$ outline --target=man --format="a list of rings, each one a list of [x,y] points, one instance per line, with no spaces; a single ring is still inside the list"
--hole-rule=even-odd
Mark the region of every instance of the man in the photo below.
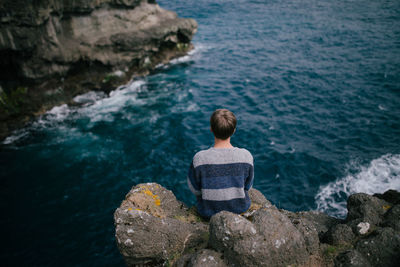
[[[253,184],[254,174],[253,158],[250,152],[245,149],[231,146],[230,139],[236,129],[237,120],[234,114],[230,111],[226,109],[217,109],[212,115],[210,119],[211,130],[214,135],[214,146],[206,150],[199,151],[194,157],[190,167],[187,181],[190,189],[197,197],[197,210],[200,215],[205,218],[209,218],[213,215],[223,210],[229,211],[239,214],[244,212],[250,207],[251,203],[248,193]]]

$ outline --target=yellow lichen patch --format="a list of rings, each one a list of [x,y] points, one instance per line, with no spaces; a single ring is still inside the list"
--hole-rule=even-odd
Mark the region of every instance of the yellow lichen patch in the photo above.
[[[385,210],[387,210],[391,208],[391,205],[384,205],[383,208]]]
[[[155,205],[160,206],[161,204],[161,202],[159,196],[152,193],[149,189],[146,189],[142,191],[143,193],[152,197],[154,201]]]

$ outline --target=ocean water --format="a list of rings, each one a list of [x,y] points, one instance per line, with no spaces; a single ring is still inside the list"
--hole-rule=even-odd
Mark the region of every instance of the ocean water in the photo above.
[[[157,182],[174,192],[179,199],[192,206],[194,199],[186,185],[186,173],[195,152],[213,145],[213,138],[209,128],[209,117],[214,109],[223,107],[232,110],[238,117],[238,128],[232,139],[233,145],[246,148],[255,156],[255,186],[276,206],[294,211],[319,210],[340,218],[346,217],[346,200],[349,194],[357,192],[377,193],[390,188],[400,190],[400,2],[393,0],[302,0],[259,1],[249,0],[220,0],[174,1],[158,0],[160,6],[177,12],[179,16],[196,18],[200,27],[193,41],[195,48],[189,55],[159,67],[149,76],[121,86],[110,94],[91,92],[74,98],[80,107],[59,106],[54,108],[27,127],[16,132],[0,145],[1,220],[0,225],[2,239],[1,262],[6,265],[23,266],[95,266],[118,266],[124,264],[114,241],[113,213],[131,187],[142,182]]]

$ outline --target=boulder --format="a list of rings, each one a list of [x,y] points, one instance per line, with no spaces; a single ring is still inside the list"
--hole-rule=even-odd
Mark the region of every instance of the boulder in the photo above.
[[[281,213],[276,209],[271,209],[263,208],[256,211],[252,217],[252,222],[239,215],[224,211],[213,216],[210,221],[210,234],[209,245],[216,250],[222,252],[229,264],[234,264],[240,266],[284,266],[292,264],[302,264],[306,262],[309,256],[303,236],[293,225],[288,217]]]
[[[210,249],[203,249],[196,253],[191,256],[190,261],[186,264],[188,265],[182,265],[180,266],[195,267],[201,267],[205,266],[210,267],[227,267],[228,265],[224,262],[222,254]]]
[[[396,204],[398,205],[394,205],[385,215],[384,221],[383,225],[389,227],[393,228],[395,231],[400,232],[400,204]]]
[[[305,219],[312,224],[315,228],[318,234],[320,240],[321,240],[326,232],[333,226],[342,222],[341,220],[333,217],[321,212],[315,211],[303,211],[302,212],[298,212],[295,216],[299,219]]]
[[[390,204],[384,200],[378,198],[364,193],[358,193],[352,195],[348,197],[347,204],[348,214],[346,220],[348,222],[354,221],[356,222],[351,224],[353,228],[361,222],[368,223],[372,226],[375,226],[382,222],[383,216],[390,207]]]
[[[359,240],[356,244],[355,249],[361,253],[365,259],[366,259],[370,262],[372,266],[386,266],[384,267],[398,266],[400,259],[400,235],[391,228],[379,228],[373,233],[369,236],[365,238]]]
[[[305,217],[301,217],[301,213],[297,213],[291,212],[284,210],[280,210],[280,212],[286,215],[290,219],[292,223],[301,234],[302,234],[305,241],[306,247],[309,254],[315,255],[319,254],[320,247],[319,244],[320,243],[319,238],[317,227],[316,228],[315,222],[311,221]]]
[[[344,252],[343,252],[336,257],[334,261],[334,266],[337,267],[371,267],[371,265],[365,257],[359,252],[355,250],[348,250]]]
[[[225,211],[215,214],[208,222],[199,217],[193,208],[189,209],[184,204],[177,200],[172,192],[155,183],[137,185],[131,189],[115,212],[114,217],[117,245],[128,266],[175,266],[179,267],[202,266],[327,266],[396,266],[400,259],[400,237],[398,229],[399,215],[399,205],[392,206],[386,211],[380,211],[380,206],[387,202],[376,197],[360,194],[351,197],[352,214],[358,214],[350,221],[346,222],[318,212],[293,212],[277,209],[256,188],[249,191],[253,206],[245,213],[240,215]],[[375,225],[363,220],[375,215],[380,217],[380,223]],[[358,235],[353,234],[352,225],[357,227]],[[356,210],[354,203],[358,203],[359,211]]]
[[[328,243],[332,245],[341,245],[350,244],[354,241],[355,237],[355,236],[352,230],[348,225],[344,224],[337,224],[330,228],[324,237],[324,242]]]
[[[141,264],[154,265],[176,261],[181,254],[190,249],[205,247],[208,237],[208,226],[181,202],[177,201],[173,193],[157,184],[152,183],[148,184],[140,184],[132,188],[119,208],[117,208],[114,214],[114,221],[116,229],[115,235],[118,247],[128,266],[133,266]]]
[[[384,200],[388,202],[393,205],[396,204],[400,204],[400,192],[399,192],[395,190],[388,190],[382,194],[374,194],[373,196]]]

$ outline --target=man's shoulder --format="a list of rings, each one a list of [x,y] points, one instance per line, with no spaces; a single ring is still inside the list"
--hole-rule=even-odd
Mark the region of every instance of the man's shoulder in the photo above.
[[[199,151],[194,155],[193,160],[193,164],[195,168],[201,165],[215,165],[224,164],[245,163],[253,165],[253,157],[247,149],[234,147],[233,149],[216,149],[211,147],[211,148]]]

